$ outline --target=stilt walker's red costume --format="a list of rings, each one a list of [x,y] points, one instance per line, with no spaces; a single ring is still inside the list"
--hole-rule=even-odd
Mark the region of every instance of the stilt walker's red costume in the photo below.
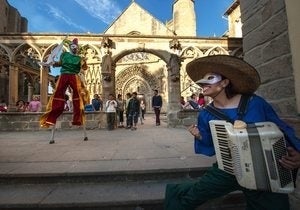
[[[72,124],[79,126],[85,124],[84,106],[86,102],[88,95],[84,86],[83,82],[80,78],[78,74],[81,69],[86,70],[87,68],[86,62],[78,54],[78,40],[74,39],[70,45],[70,52],[64,52],[61,54],[60,61],[53,64],[53,67],[57,67],[61,66],[60,75],[58,80],[56,84],[56,88],[54,93],[47,105],[47,109],[45,113],[40,120],[40,126],[45,127],[54,126],[58,117],[63,113],[65,104],[65,93],[67,88],[69,87],[72,89],[73,97],[72,96],[73,104],[73,119]]]

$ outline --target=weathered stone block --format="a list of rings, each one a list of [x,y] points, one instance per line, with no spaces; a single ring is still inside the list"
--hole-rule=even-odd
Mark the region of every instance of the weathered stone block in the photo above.
[[[262,51],[263,63],[264,63],[272,59],[285,55],[290,55],[290,46],[288,34],[289,33],[285,32],[278,37],[273,39],[262,47]]]
[[[261,78],[261,83],[264,84],[269,83],[267,82],[272,82],[277,79],[291,77],[293,74],[293,70],[291,65],[290,64],[292,61],[291,55],[286,55],[284,56],[278,57],[272,60],[272,62],[269,62],[265,63],[257,68]]]
[[[296,116],[297,114],[297,109],[295,105],[295,98],[284,98],[283,100],[272,102],[271,103],[272,106],[278,115],[289,116]]]
[[[189,126],[197,123],[197,119],[194,115],[194,117],[188,118],[182,120],[182,125],[188,127]]]
[[[40,125],[39,121],[36,121],[32,122],[28,122],[27,126],[28,124],[28,128],[26,129],[31,130],[40,130]]]
[[[245,54],[244,60],[250,64],[255,67],[261,64],[262,62],[261,50],[261,46],[259,46],[246,53]]]
[[[267,22],[260,25],[256,28],[255,28],[246,35],[245,34],[244,39],[248,40],[243,42],[243,48],[245,52],[247,52],[260,45],[264,44],[269,41],[270,41],[274,38],[279,36],[281,34],[285,33],[287,30],[287,18],[284,10],[279,13],[275,15],[268,21]],[[252,24],[250,23],[246,23],[250,25]]]
[[[286,98],[295,97],[294,86],[293,84],[294,82],[293,78],[289,77],[291,78],[280,79],[273,82],[265,85],[261,85],[261,89],[260,87],[258,94],[259,92],[264,98],[268,98],[269,101],[281,99]]]

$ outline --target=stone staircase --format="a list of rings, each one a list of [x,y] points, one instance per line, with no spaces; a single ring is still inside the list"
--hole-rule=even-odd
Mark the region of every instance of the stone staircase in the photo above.
[[[11,174],[7,176],[2,175],[0,178],[0,209],[3,210],[11,209],[15,210],[24,209],[41,210],[39,209],[86,210],[158,210],[163,209],[163,203],[165,187],[167,183],[179,183],[185,181],[190,181],[204,174],[205,168],[181,168],[183,169],[149,170],[93,172],[61,173],[45,174],[35,173],[23,175],[19,174]],[[237,191],[224,197],[210,201],[198,208],[197,210],[215,210],[219,209],[234,210],[245,209],[245,202],[242,195]]]

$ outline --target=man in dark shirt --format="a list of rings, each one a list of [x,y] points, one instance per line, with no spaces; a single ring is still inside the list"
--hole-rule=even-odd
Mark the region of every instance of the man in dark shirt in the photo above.
[[[140,112],[140,102],[137,98],[137,93],[135,92],[132,93],[132,98],[130,99],[127,107],[128,119],[128,123],[129,123],[128,127],[131,127],[131,130],[136,130],[137,128],[137,124]]]
[[[162,105],[162,98],[159,94],[158,96],[158,90],[154,90],[154,96],[152,98],[152,107],[154,111],[156,118],[156,126],[159,126],[160,124],[160,112]]]

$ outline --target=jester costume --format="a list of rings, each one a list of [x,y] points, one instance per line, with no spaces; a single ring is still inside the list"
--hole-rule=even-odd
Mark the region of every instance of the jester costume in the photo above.
[[[64,52],[61,54],[60,61],[54,64],[53,67],[61,66],[60,75],[56,85],[55,91],[53,95],[50,99],[47,105],[46,112],[42,116],[40,120],[40,125],[43,127],[48,127],[56,124],[57,118],[62,114],[64,110],[65,100],[65,93],[67,88],[70,87],[72,90],[73,98],[73,119],[72,124],[80,126],[84,124],[85,120],[84,105],[89,102],[89,95],[85,87],[84,81],[81,80],[79,75],[78,75],[82,67],[85,70],[87,67],[85,63],[83,64],[82,58],[77,54],[78,42],[75,38],[70,46],[71,52]]]

